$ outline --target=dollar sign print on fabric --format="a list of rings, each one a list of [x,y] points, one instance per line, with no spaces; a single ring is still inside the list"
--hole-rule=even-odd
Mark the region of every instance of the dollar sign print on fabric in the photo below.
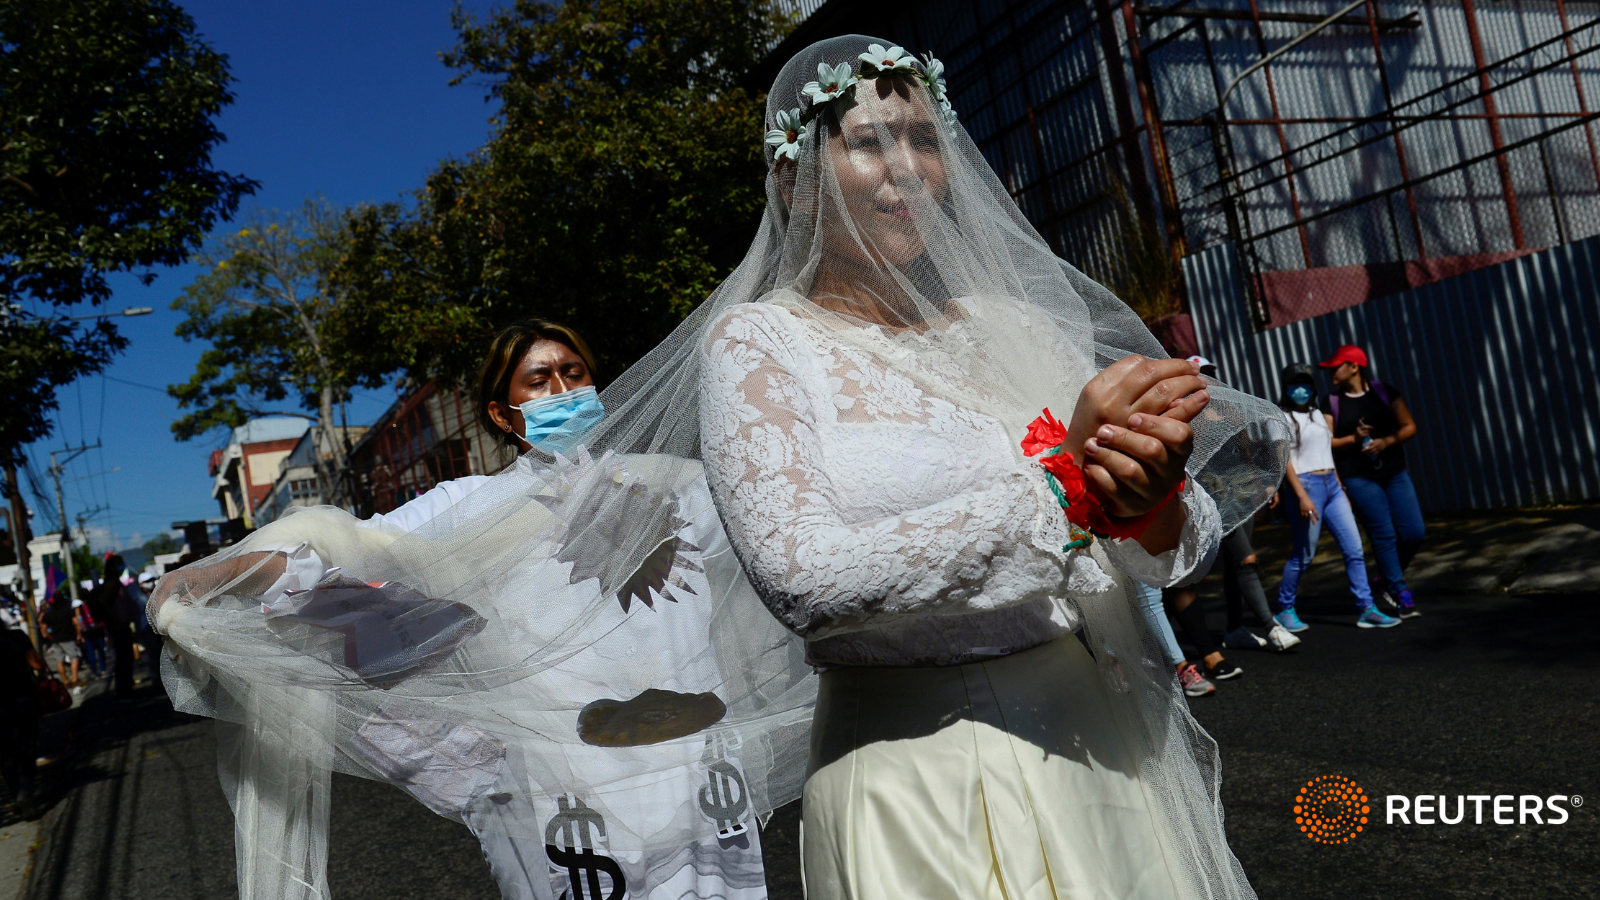
[[[564,871],[567,876],[572,900],[620,900],[626,896],[627,886],[622,869],[615,860],[595,851],[599,840],[606,836],[604,818],[575,795],[564,795],[557,798],[558,812],[552,817],[545,830],[546,851],[553,873]],[[610,882],[610,893],[603,892],[601,874],[606,875]],[[565,900],[569,893],[563,892],[560,896]]]
[[[699,789],[699,805],[702,813],[718,826],[717,838],[724,848],[732,845],[747,846],[748,840],[745,836],[749,826],[743,823],[749,812],[748,790],[737,758],[731,754],[741,746],[737,737],[719,735],[708,736],[702,759],[707,775],[707,783]]]

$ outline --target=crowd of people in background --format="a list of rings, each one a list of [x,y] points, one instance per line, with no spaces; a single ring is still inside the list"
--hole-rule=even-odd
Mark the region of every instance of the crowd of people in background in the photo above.
[[[1404,572],[1422,544],[1426,530],[1402,445],[1417,434],[1417,426],[1398,386],[1371,378],[1367,353],[1356,345],[1343,345],[1319,364],[1293,363],[1282,369],[1278,401],[1291,431],[1290,456],[1282,488],[1262,516],[1287,518],[1293,547],[1279,582],[1274,604],[1269,604],[1252,542],[1254,522],[1247,522],[1225,537],[1216,562],[1222,567],[1227,626],[1219,642],[1207,627],[1204,609],[1194,585],[1157,590],[1141,586],[1141,605],[1188,697],[1216,694],[1218,682],[1238,677],[1244,669],[1223,652],[1234,649],[1269,649],[1284,653],[1302,642],[1300,636],[1311,628],[1296,611],[1300,584],[1315,555],[1324,523],[1338,546],[1355,606],[1355,626],[1364,629],[1388,629],[1421,614]],[[1220,376],[1210,360],[1191,356],[1207,377]],[[1377,571],[1369,571],[1360,531],[1365,530]],[[1329,390],[1320,393],[1315,374],[1318,367],[1329,373]],[[1184,653],[1171,622],[1194,650],[1192,658]],[[1252,614],[1260,634],[1245,623],[1245,611]]]
[[[130,699],[134,685],[134,666],[148,640],[142,636],[153,633],[143,613],[148,591],[157,577],[153,572],[132,578],[121,556],[110,552],[104,558],[100,575],[83,585],[83,595],[75,598],[68,584],[57,585],[48,604],[39,609],[39,627],[45,662],[63,684],[78,694],[92,681],[110,676],[111,687],[118,699]]]
[[[144,658],[148,680],[160,685],[159,640],[145,614],[146,601],[157,576],[152,572],[133,578],[120,555],[107,553],[98,576],[82,584],[81,596],[75,598],[70,584],[58,583],[37,611],[38,647],[29,633],[29,617],[20,598],[0,590],[0,720],[0,773],[11,795],[13,812],[23,818],[34,818],[41,810],[36,784],[40,717],[72,707],[94,681],[109,678],[109,689],[119,703],[134,699],[136,662]]]

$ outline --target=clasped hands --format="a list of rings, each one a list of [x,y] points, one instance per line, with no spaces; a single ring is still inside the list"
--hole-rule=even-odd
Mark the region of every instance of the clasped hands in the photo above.
[[[1087,383],[1080,394],[1069,425],[1065,449],[1082,464],[1086,479],[1095,487],[1109,516],[1130,517],[1143,515],[1166,498],[1185,478],[1185,465],[1193,450],[1193,430],[1188,423],[1208,405],[1210,396],[1195,364],[1183,359],[1154,360],[1133,354],[1111,364]],[[1171,504],[1178,524],[1182,524],[1181,504]]]

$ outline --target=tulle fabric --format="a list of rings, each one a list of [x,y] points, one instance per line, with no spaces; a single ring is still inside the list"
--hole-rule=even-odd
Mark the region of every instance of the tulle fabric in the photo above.
[[[768,209],[746,259],[676,331],[602,393],[607,417],[569,457],[534,451],[425,527],[405,536],[364,527],[337,509],[291,514],[197,567],[279,558],[220,587],[176,592],[154,615],[168,641],[167,682],[177,708],[233,722],[222,772],[237,818],[242,896],[258,900],[324,897],[329,771],[407,784],[437,776],[438,812],[542,843],[550,823],[495,812],[506,803],[578,795],[605,820],[608,847],[632,853],[682,846],[753,821],[801,795],[817,683],[802,642],[769,614],[730,548],[702,468],[699,379],[711,329],[734,305],[782,296],[788,310],[821,323],[852,347],[947,402],[998,421],[1016,441],[1046,405],[1067,422],[1081,386],[1099,369],[1127,355],[1165,356],[1139,318],[1109,292],[1057,257],[1028,223],[961,126],[949,123],[922,82],[901,73],[859,83],[857,97],[814,112],[797,161],[775,164],[767,183]],[[1110,697],[1110,713],[1157,821],[1163,849],[1182,896],[1243,897],[1251,891],[1223,838],[1215,746],[1189,715],[1154,640],[1118,590],[1072,597]],[[1189,471],[1214,499],[1226,533],[1264,503],[1281,479],[1287,434],[1275,407],[1217,384],[1196,429]],[[598,746],[580,733],[585,708],[599,700],[634,701],[654,689],[679,698],[651,713],[680,723],[707,715],[708,694],[726,710],[707,726],[648,745]],[[804,89],[821,63],[854,65],[874,40],[854,35],[812,45],[786,64],[769,96],[768,115],[811,106]],[[340,620],[287,606],[263,612],[287,588],[310,589],[326,564],[354,583],[385,583],[387,593]],[[374,723],[396,723],[421,735],[424,763],[404,768],[371,749]],[[716,792],[719,754],[737,746],[744,816],[730,824],[728,794]],[[1005,317],[968,317],[962,297],[1006,307]]]

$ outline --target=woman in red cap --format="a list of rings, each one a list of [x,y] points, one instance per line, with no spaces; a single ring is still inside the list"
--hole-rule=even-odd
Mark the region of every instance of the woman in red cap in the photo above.
[[[1333,391],[1328,396],[1324,410],[1334,422],[1332,445],[1336,469],[1357,516],[1372,542],[1382,589],[1373,593],[1383,613],[1404,618],[1420,615],[1403,573],[1425,538],[1425,525],[1401,444],[1417,435],[1417,426],[1398,387],[1369,378],[1367,354],[1357,345],[1342,345],[1320,367],[1332,370]]]

